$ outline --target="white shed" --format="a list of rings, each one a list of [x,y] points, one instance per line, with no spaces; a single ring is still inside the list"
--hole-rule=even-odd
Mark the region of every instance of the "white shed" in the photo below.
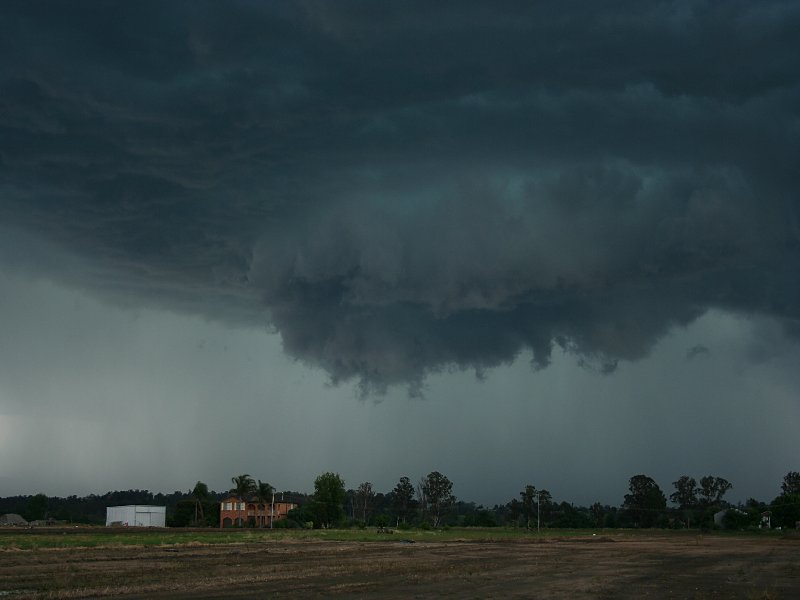
[[[136,505],[107,507],[107,511],[106,526],[117,525],[136,527],[165,527],[166,507],[162,506]]]

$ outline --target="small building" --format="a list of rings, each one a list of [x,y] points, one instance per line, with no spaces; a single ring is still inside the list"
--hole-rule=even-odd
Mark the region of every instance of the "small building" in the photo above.
[[[295,503],[280,501],[261,503],[254,499],[249,499],[245,502],[234,496],[229,496],[220,503],[220,528],[249,526],[270,528],[272,523],[286,518],[290,510],[299,507]]]
[[[107,507],[107,511],[106,526],[154,527],[165,527],[166,507],[162,506],[140,505],[128,505],[124,506],[119,506]]]

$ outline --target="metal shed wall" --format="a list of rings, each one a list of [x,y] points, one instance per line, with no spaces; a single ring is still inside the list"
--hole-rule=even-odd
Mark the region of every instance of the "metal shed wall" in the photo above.
[[[113,523],[120,523],[127,526],[150,527],[165,527],[165,521],[166,507],[160,506],[136,505],[107,507],[107,513],[106,526],[111,525]]]

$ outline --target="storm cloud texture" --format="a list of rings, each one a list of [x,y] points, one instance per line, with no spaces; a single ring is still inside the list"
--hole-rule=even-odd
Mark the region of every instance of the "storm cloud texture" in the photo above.
[[[547,366],[556,344],[605,372],[645,356],[672,327],[690,323],[711,309],[774,317],[796,335],[800,313],[800,45],[800,6],[792,2],[507,2],[499,6],[474,2],[191,2],[3,2],[0,10],[0,251],[4,263],[31,270],[118,302],[159,306],[239,325],[273,326],[290,356],[325,370],[333,381],[357,380],[367,392],[399,383],[416,391],[428,375],[446,369],[490,370],[530,350],[536,367]]]

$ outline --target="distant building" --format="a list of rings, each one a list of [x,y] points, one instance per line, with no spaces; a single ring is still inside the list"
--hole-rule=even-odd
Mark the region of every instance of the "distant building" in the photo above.
[[[220,503],[220,528],[249,526],[269,528],[272,523],[286,518],[290,510],[297,508],[297,504],[289,502],[279,501],[264,503],[259,503],[254,499],[250,499],[245,502],[234,496],[229,496]]]
[[[162,506],[138,505],[128,505],[124,506],[119,506],[107,507],[107,511],[106,526],[152,527],[165,527],[166,507]]]

